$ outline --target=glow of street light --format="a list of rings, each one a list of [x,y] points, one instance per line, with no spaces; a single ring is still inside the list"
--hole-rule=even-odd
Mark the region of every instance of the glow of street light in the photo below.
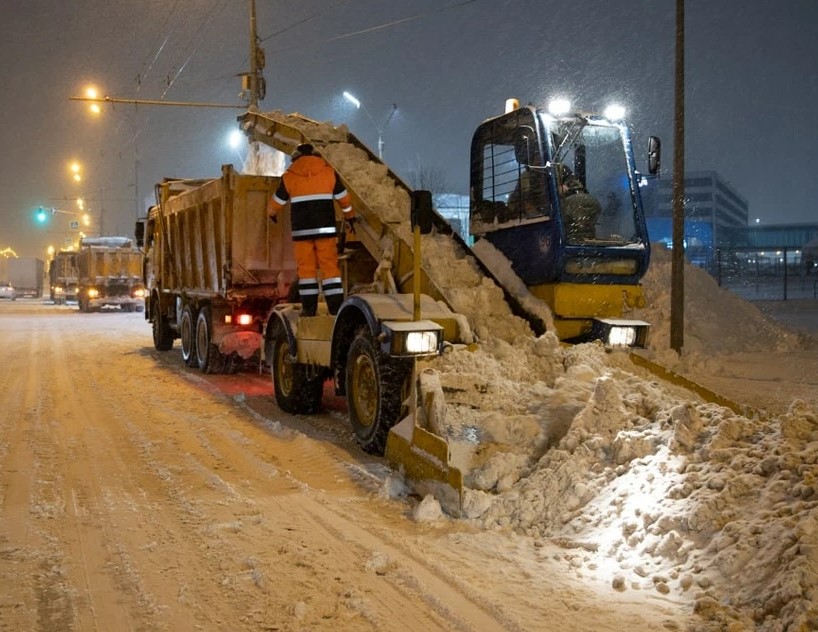
[[[98,91],[94,86],[90,86],[86,89],[85,93],[88,98],[94,99],[98,99]],[[92,114],[97,115],[101,114],[101,109],[98,103],[92,101],[89,106],[89,110]]]
[[[355,97],[347,91],[343,91],[343,97],[348,101],[354,105],[356,109],[360,109],[362,103]]]
[[[228,143],[230,147],[234,149],[238,149],[241,145],[244,139],[244,135],[238,130],[233,130],[228,137]]]

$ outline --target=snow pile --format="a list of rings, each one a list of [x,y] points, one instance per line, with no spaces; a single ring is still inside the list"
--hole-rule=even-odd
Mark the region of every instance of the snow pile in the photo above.
[[[495,355],[477,358],[470,372],[463,361],[448,357],[440,367],[444,392],[460,392],[447,412],[447,424],[457,459],[467,473],[463,508],[464,518],[483,528],[506,528],[559,543],[572,567],[606,581],[619,590],[648,589],[694,600],[696,612],[718,630],[733,622],[741,629],[814,629],[818,622],[818,416],[798,401],[782,419],[746,419],[718,406],[679,400],[657,383],[648,382],[610,364],[604,351],[592,345],[584,345],[540,358],[540,374],[519,347],[499,361]],[[462,389],[471,381],[475,388],[466,396]]]
[[[801,348],[802,341],[798,335],[781,328],[767,318],[754,306],[719,286],[714,278],[701,268],[687,264],[684,268],[685,319],[684,342],[684,352],[695,358],[702,354],[735,353],[748,351],[793,350]],[[635,317],[651,322],[651,347],[659,350],[670,349],[670,332],[671,252],[661,244],[653,244],[651,251],[651,262],[647,273],[641,281],[648,307],[635,312]]]

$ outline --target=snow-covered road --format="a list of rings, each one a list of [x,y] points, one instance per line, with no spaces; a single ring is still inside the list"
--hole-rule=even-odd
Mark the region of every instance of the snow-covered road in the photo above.
[[[685,598],[646,591],[621,592],[575,567],[559,543],[479,528],[425,513],[415,497],[395,497],[399,487],[382,460],[360,453],[344,423],[343,402],[330,400],[327,413],[304,420],[284,415],[276,408],[267,375],[204,376],[183,366],[177,349],[164,355],[154,351],[143,314],[80,313],[74,308],[23,300],[0,305],[0,537],[0,630],[583,630],[683,630],[693,609]]]

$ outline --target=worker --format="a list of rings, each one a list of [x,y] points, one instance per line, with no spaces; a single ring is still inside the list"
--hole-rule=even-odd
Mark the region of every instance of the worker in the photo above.
[[[298,286],[303,316],[314,316],[317,312],[320,273],[320,287],[323,292],[330,314],[336,314],[343,300],[343,287],[338,260],[334,200],[338,201],[343,211],[344,223],[354,232],[353,224],[357,220],[348,192],[333,168],[317,153],[311,144],[304,143],[297,146],[291,157],[293,161],[283,175],[279,186],[269,202],[268,211],[271,220],[275,222],[277,213],[289,202],[291,206],[291,219],[294,254],[297,266]]]
[[[558,187],[567,238],[569,243],[577,243],[591,240],[596,238],[596,223],[601,210],[601,206],[594,196],[589,193],[580,179],[565,165],[557,164]]]

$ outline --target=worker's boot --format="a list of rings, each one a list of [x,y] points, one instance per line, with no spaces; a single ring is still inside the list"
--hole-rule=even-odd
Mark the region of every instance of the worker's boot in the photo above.
[[[330,294],[332,295],[326,296],[326,300],[329,313],[332,315],[336,315],[343,301],[343,294]]]
[[[318,299],[318,295],[310,295],[301,297],[302,309],[302,316],[315,316],[317,312]]]

